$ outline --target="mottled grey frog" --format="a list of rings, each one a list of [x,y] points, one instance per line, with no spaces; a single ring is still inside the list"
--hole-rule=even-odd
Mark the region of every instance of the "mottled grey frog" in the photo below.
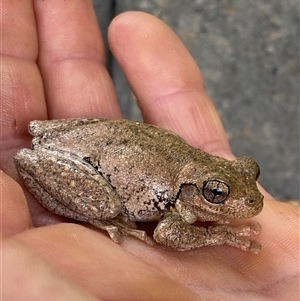
[[[181,137],[169,131],[152,125],[126,120],[110,120],[102,118],[92,119],[70,119],[30,122],[29,131],[34,137],[32,141],[32,149],[21,149],[14,158],[15,165],[30,192],[51,212],[78,220],[88,222],[96,227],[107,231],[113,241],[120,242],[123,235],[132,235],[152,245],[153,240],[143,231],[137,229],[135,222],[158,222],[153,235],[154,242],[181,251],[206,246],[226,244],[258,254],[261,247],[259,243],[245,238],[259,234],[261,227],[256,221],[247,226],[233,227],[226,225],[232,219],[250,218],[258,214],[263,208],[263,196],[258,190],[256,182],[259,175],[259,167],[250,157],[240,157],[233,161],[208,154],[187,144]],[[201,222],[211,222],[205,224],[201,226]]]

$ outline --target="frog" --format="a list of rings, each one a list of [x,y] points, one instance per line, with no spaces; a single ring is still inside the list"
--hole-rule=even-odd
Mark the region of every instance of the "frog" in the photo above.
[[[190,145],[182,138],[171,131],[147,123],[123,119],[89,118],[75,118],[71,119],[43,120],[31,121],[28,126],[29,133],[33,136],[30,148],[19,149],[14,158],[15,166],[25,185],[37,200],[52,213],[70,218],[80,222],[84,222],[107,232],[112,241],[120,244],[125,236],[134,236],[149,245],[157,245],[179,251],[186,251],[202,247],[221,245],[229,245],[241,250],[258,254],[262,245],[251,237],[261,233],[261,225],[255,221],[235,227],[230,225],[231,220],[252,218],[261,212],[263,205],[263,196],[258,189],[257,182],[260,172],[259,166],[252,158],[245,156],[230,160],[210,154]],[[151,236],[136,226],[142,222],[156,222],[155,228]]]

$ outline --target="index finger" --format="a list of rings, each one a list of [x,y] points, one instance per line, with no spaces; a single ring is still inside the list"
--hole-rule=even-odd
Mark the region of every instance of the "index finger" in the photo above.
[[[35,1],[35,5],[37,24],[39,29],[40,53],[38,62],[42,73],[47,101],[48,110],[50,118],[83,117],[102,116],[114,118],[121,116],[112,82],[105,65],[105,51],[100,30],[93,10],[92,1],[88,0],[74,0],[70,1],[53,0],[49,1]]]
[[[35,24],[35,19],[32,1],[17,1],[3,0],[1,7],[1,33],[2,35],[1,52],[1,130],[2,148],[9,149],[12,145],[20,143],[14,138],[18,138],[27,133],[27,124],[33,118],[46,118],[47,114],[44,99],[42,80],[36,62],[38,55],[38,35]]]
[[[104,48],[102,43],[101,36],[90,0],[63,1],[59,0],[45,1],[16,1],[4,0],[1,7],[2,21],[1,73],[2,77],[1,96],[1,167],[11,175],[14,168],[11,160],[17,149],[29,145],[29,136],[27,132],[27,126],[30,120],[39,119],[96,116],[104,116],[114,118],[121,116],[111,80],[105,67]]]

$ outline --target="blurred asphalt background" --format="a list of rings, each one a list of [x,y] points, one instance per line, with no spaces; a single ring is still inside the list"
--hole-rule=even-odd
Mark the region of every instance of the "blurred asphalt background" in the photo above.
[[[299,151],[299,130],[299,4],[298,0],[279,1],[275,0],[255,1],[239,0],[94,0],[93,2],[102,32],[105,38],[108,24],[114,16],[124,11],[135,10],[147,12],[156,16],[169,25],[179,36],[197,62],[203,74],[207,91],[214,102],[224,124],[233,151],[236,156],[247,155],[253,157],[259,164],[261,168],[260,182],[272,195],[281,200],[299,199],[300,174]],[[141,116],[133,95],[122,72],[112,57],[108,62],[111,73],[116,86],[120,104],[125,118],[141,120]]]

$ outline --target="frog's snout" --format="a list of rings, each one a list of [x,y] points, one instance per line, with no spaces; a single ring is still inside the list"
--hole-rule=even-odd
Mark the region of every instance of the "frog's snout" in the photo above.
[[[263,207],[263,198],[264,198],[262,194],[260,193],[254,198],[246,198],[244,202],[245,206],[249,207],[249,210],[255,215],[261,212]]]

